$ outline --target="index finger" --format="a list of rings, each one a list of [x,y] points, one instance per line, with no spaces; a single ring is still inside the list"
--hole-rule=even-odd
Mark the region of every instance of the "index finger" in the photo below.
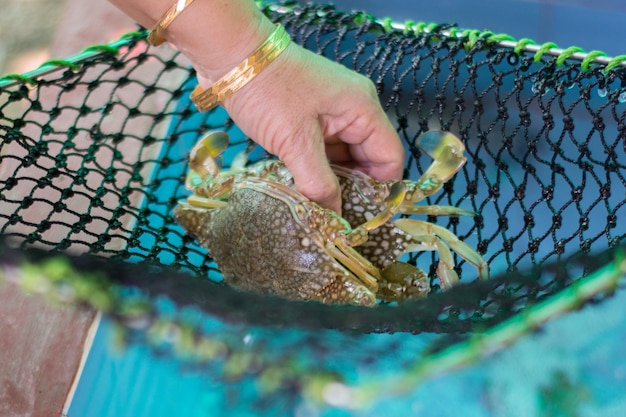
[[[329,155],[334,163],[346,165],[363,172],[376,179],[383,181],[402,178],[405,154],[404,147],[399,137],[376,97],[369,97],[369,100],[359,100],[358,106],[359,115],[350,123],[335,135],[336,141],[331,140],[328,146]]]

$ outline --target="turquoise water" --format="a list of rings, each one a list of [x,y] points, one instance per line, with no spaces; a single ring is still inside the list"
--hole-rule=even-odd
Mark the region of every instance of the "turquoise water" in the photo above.
[[[267,416],[379,416],[383,415],[448,416],[462,411],[464,417],[585,416],[621,417],[626,409],[626,316],[626,291],[622,290],[613,298],[598,306],[588,307],[552,322],[540,331],[523,339],[509,348],[491,355],[464,369],[435,377],[399,397],[381,397],[363,409],[349,410],[305,402],[286,403],[280,392],[266,398]],[[117,417],[122,416],[259,416],[255,403],[241,402],[255,389],[249,382],[233,384],[222,382],[211,369],[194,367],[183,361],[155,354],[154,350],[140,344],[132,344],[120,349],[113,344],[113,325],[105,318],[99,328],[76,394],[69,410],[69,416]],[[353,347],[371,349],[373,344],[388,345],[390,339],[395,339],[402,349],[375,366],[351,370],[356,385],[386,375],[385,369],[397,369],[397,364],[422,349],[434,336],[430,335],[400,335],[353,337]],[[287,330],[265,333],[249,329],[248,337],[241,340],[254,348],[255,338],[278,337],[284,342],[292,338],[304,337],[303,331]],[[325,340],[330,349],[337,340],[351,336],[329,331],[315,332],[314,336]],[[346,360],[345,356],[338,354],[336,360]],[[552,398],[548,407],[546,397]]]

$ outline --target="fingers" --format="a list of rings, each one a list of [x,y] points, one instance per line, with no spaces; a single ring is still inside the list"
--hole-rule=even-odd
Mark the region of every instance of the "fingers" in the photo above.
[[[363,142],[362,147],[365,160],[370,162],[370,168],[367,173],[374,178],[381,180],[401,179],[403,173],[405,153],[404,147],[398,135],[390,121],[377,101],[377,107],[380,109],[371,120],[374,125],[373,131]]]
[[[310,127],[310,133],[300,138],[292,138],[289,146],[283,147],[278,156],[286,165],[292,174],[298,191],[308,198],[325,208],[333,210],[341,215],[341,199],[339,183],[336,176],[330,167],[325,150],[322,132],[318,124]]]
[[[337,103],[334,113],[327,116],[325,120],[328,132],[332,135],[332,139],[327,140],[327,151],[330,159],[334,163],[359,170],[376,179],[383,181],[401,178],[404,164],[404,148],[401,141],[394,128],[381,106],[372,83],[367,79],[369,88],[364,88],[356,91],[362,93],[351,96],[344,94],[344,101]]]
[[[327,160],[362,171],[381,181],[401,178],[404,159],[404,149],[394,129],[381,106],[373,83],[365,77],[338,64],[295,45],[291,44],[276,61],[223,104],[233,119],[242,130],[266,149],[280,158],[291,172],[299,192],[324,207],[340,212],[341,204],[339,183]]]
[[[355,169],[361,170],[376,179],[383,181],[395,179],[401,179],[404,165],[404,148],[396,132],[393,128],[386,115],[382,111],[378,113],[378,120],[372,120],[374,127],[370,134],[364,138],[361,144],[353,150],[353,157],[355,160]]]

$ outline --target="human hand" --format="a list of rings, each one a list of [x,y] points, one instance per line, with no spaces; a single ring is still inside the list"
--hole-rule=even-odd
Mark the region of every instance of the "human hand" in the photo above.
[[[382,109],[373,84],[369,79],[338,64],[294,44],[290,44],[280,56],[245,86],[222,104],[235,122],[245,133],[271,153],[276,155],[287,165],[293,176],[297,189],[307,197],[325,207],[341,213],[341,204],[339,184],[328,162],[359,170],[379,180],[389,180],[401,177],[404,159],[404,149],[393,127]],[[211,85],[211,81],[207,79],[199,71],[199,84],[205,88]]]
[[[328,162],[357,169],[379,180],[399,178],[402,172],[404,151],[397,135],[381,107],[373,83],[367,78],[340,65],[291,43],[276,59],[232,96],[221,103],[236,123],[247,135],[283,161],[292,172],[297,189],[307,197],[325,207],[340,212],[341,206],[339,184]],[[200,87],[207,89],[241,62],[274,31],[275,25],[261,13],[253,0],[207,0],[189,5],[193,11],[184,11],[167,28],[165,37],[189,59],[196,70]],[[146,27],[152,27],[172,0],[110,0]]]

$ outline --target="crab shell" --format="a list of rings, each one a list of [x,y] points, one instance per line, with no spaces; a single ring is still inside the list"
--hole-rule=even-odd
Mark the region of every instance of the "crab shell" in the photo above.
[[[203,246],[207,248],[222,272],[225,282],[242,290],[285,297],[297,300],[314,300],[330,304],[354,304],[368,306],[376,305],[378,285],[368,287],[332,255],[325,235],[307,221],[313,216],[327,211],[293,189],[293,184],[289,179],[249,178],[243,176],[234,182],[226,206],[212,209],[193,206],[182,201],[175,210],[175,219]],[[388,184],[376,181],[360,173],[340,167],[333,167],[342,187],[344,205],[343,214],[351,225],[345,224],[347,229],[376,214],[383,206],[388,193]],[[377,268],[383,268],[395,262],[412,238],[389,222],[369,233],[368,241],[356,249]],[[418,270],[417,283],[412,290],[426,296],[430,288],[425,274]],[[384,283],[384,289],[401,283]],[[280,171],[281,163],[277,161],[275,171]]]
[[[175,219],[196,238],[202,246],[206,246],[220,268],[226,282],[240,289],[259,293],[283,296],[292,299],[307,300],[316,299],[325,303],[343,303],[348,301],[364,305],[375,304],[375,295],[356,280],[349,271],[336,261],[326,250],[326,243],[321,233],[303,223],[294,212],[292,202],[267,194],[273,187],[272,183],[266,181],[264,190],[247,183],[236,184],[226,207],[213,210],[195,207],[182,202],[175,211]]]

